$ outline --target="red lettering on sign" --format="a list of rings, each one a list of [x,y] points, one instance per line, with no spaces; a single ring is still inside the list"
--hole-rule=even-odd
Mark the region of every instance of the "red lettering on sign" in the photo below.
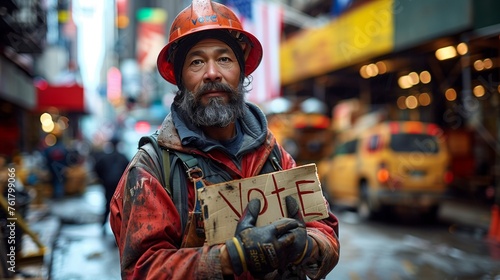
[[[284,214],[282,205],[280,195],[279,193],[285,190],[285,188],[278,188],[278,187],[274,173],[272,176],[275,189],[276,190],[270,193],[278,195],[277,196],[277,200],[278,202],[280,207],[281,215],[282,217],[286,216]]]
[[[218,193],[228,206],[235,214],[240,219],[244,209],[243,205],[244,201],[244,197],[246,197],[246,203],[248,203],[251,199],[256,198],[255,195],[252,197],[253,192],[257,192],[261,196],[260,200],[264,202],[258,215],[264,214],[269,208],[269,203],[268,199],[271,199],[271,196],[266,197],[266,195],[262,189],[258,188],[253,188],[246,190],[246,194],[243,193],[243,189],[240,182],[238,185],[239,197],[239,210],[224,195],[222,191],[218,191]],[[313,190],[301,190],[301,186],[308,184],[313,184],[317,181],[311,180],[301,180],[294,182],[297,190],[297,195],[301,206],[301,210],[304,217],[309,216],[320,216],[323,214],[320,212],[312,212],[306,213],[305,210],[304,201],[308,199],[304,197],[311,194],[315,194]],[[285,218],[285,214],[283,208],[285,207],[282,203],[282,201],[280,193],[286,190],[286,188],[278,186],[278,183],[273,173],[272,178],[273,178],[274,190],[270,193],[275,196],[281,212],[281,216]],[[272,200],[274,201],[274,197]]]
[[[243,207],[242,190],[241,183],[239,183],[239,193],[240,201],[239,199],[240,205],[240,211],[237,210],[223,194],[220,190],[218,193],[226,203],[229,207],[236,215],[239,218],[241,218],[241,214],[243,211]],[[268,203],[266,197],[264,193],[261,189],[254,188],[247,190],[247,204],[250,199],[251,194],[254,190],[261,194],[262,197],[264,201],[264,205],[259,213],[259,215],[265,213],[268,207]]]
[[[241,214],[239,214],[243,211],[242,209],[241,192],[242,191],[241,184],[240,182],[239,184],[239,188],[240,196],[239,194],[240,200],[240,211],[239,213],[236,209],[227,199],[221,192],[222,191],[218,191],[218,193],[230,208],[236,215],[239,219],[241,216]]]
[[[300,205],[301,203],[301,208],[303,212],[303,215],[304,217],[309,216],[321,216],[322,213],[318,212],[314,212],[308,213],[305,212],[304,201],[303,196],[309,194],[314,193],[314,191],[301,191],[300,186],[300,185],[304,184],[315,183],[315,181],[313,180],[301,180],[296,182],[297,193],[299,197]]]
[[[251,189],[249,189],[247,193],[247,201],[250,201],[250,196],[252,191],[256,191],[260,193],[262,196],[264,200],[264,205],[259,213],[259,216],[267,211],[268,205],[266,197],[264,193],[261,189],[253,188]]]

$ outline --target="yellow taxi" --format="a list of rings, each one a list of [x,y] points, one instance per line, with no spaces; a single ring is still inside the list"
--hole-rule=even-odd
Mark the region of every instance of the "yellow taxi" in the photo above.
[[[436,124],[411,121],[384,121],[364,130],[356,132],[352,130],[338,135],[337,140],[338,144],[335,148],[333,154],[329,157],[317,168],[325,195],[332,205],[347,206],[356,208],[361,218],[366,219],[371,218],[392,206],[400,206],[413,207],[434,218],[437,214],[448,185],[453,179],[452,173],[448,170],[450,158],[443,132]]]

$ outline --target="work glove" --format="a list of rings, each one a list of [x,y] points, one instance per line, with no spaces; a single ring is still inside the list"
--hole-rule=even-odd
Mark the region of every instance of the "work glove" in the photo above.
[[[233,268],[234,274],[239,275],[248,270],[255,277],[259,278],[277,269],[284,269],[290,265],[295,265],[299,264],[308,257],[312,249],[313,244],[312,240],[307,234],[305,224],[300,213],[300,209],[296,201],[291,197],[285,197],[289,217],[276,221],[271,224],[259,227],[255,227],[260,209],[260,200],[254,199],[249,202],[242,215],[237,225],[234,237],[226,242],[226,246]]]

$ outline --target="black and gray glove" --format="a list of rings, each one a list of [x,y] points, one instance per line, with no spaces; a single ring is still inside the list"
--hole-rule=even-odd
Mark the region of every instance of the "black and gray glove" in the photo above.
[[[312,249],[313,242],[307,234],[304,222],[300,214],[300,209],[296,201],[291,197],[286,197],[286,204],[288,212],[290,218],[284,218],[262,227],[255,227],[260,209],[260,200],[256,199],[250,201],[242,215],[236,228],[234,237],[230,240],[226,241],[226,247],[233,266],[233,270],[236,275],[240,275],[247,270],[255,277],[261,277],[277,269],[283,269],[292,264],[298,264],[303,260],[308,257]]]

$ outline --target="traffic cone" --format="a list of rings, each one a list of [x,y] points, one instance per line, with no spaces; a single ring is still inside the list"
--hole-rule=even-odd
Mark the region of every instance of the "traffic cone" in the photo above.
[[[492,241],[500,241],[500,210],[498,205],[493,205],[492,208],[491,219],[490,226],[488,234],[488,239]]]
[[[500,259],[500,210],[498,205],[493,205],[492,207],[491,218],[490,226],[488,234],[488,241],[490,241],[490,246],[488,246],[490,251],[490,255],[493,259],[498,260]]]

